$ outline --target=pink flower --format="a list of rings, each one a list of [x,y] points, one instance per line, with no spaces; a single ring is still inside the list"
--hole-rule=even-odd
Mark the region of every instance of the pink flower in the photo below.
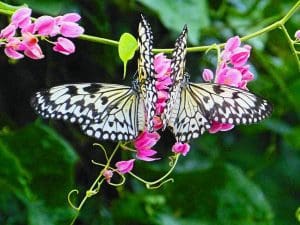
[[[149,149],[137,149],[137,152],[136,157],[141,160],[146,161],[153,161],[161,159],[159,158],[151,158],[151,156],[155,155],[157,152],[155,150]]]
[[[221,61],[217,67],[216,72],[215,79],[215,83],[223,84],[237,87],[243,89],[247,89],[247,83],[254,79],[254,75],[249,70],[250,66],[246,64],[250,56],[251,49],[251,45],[246,45],[242,46],[239,36],[234,36],[226,41],[224,49],[221,53]],[[227,131],[233,128],[235,125],[221,123],[216,121],[212,121],[211,127],[209,130],[210,133],[215,133],[219,131]],[[209,80],[213,75],[212,71],[205,69],[202,75],[204,80]]]
[[[239,67],[244,65],[247,61],[250,55],[251,48],[248,44],[247,46],[241,47],[235,49],[230,56],[230,61],[233,66],[234,64],[234,67]]]
[[[78,37],[82,34],[84,33],[84,29],[76,23],[72,22],[64,22],[60,24],[60,32],[64,37],[68,37],[73,38]]]
[[[23,38],[22,45],[22,49],[24,50],[24,54],[30,58],[33,59],[40,59],[44,58],[44,56],[40,47],[38,44],[38,40],[33,34],[29,33],[24,33],[22,34]]]
[[[103,172],[103,176],[104,176],[106,181],[107,181],[109,184],[113,175],[113,171],[111,170],[106,170]]]
[[[155,71],[157,74],[157,78],[165,77],[167,73],[169,75],[171,71],[170,64],[171,64],[171,60],[166,57],[163,53],[159,53],[154,56],[154,67]]]
[[[296,40],[300,41],[300,30],[298,30],[295,32],[295,36]]]
[[[221,123],[219,122],[213,121],[212,125],[211,123],[211,127],[208,131],[213,134],[218,132],[221,131],[226,131],[230,130],[234,128],[234,125],[225,123]]]
[[[11,19],[12,20],[12,24],[16,25],[18,27],[22,28],[28,26],[31,22],[31,18],[30,18],[32,10],[29,8],[21,8],[14,12]]]
[[[241,42],[239,36],[235,36],[230,38],[229,38],[225,44],[224,49],[224,51],[227,51],[232,52],[233,51],[240,46]]]
[[[81,16],[79,14],[75,13],[68,13],[64,15],[60,17],[59,23],[60,22],[78,22],[81,18]]]
[[[131,159],[131,160],[124,161],[120,161],[115,164],[116,167],[118,171],[122,174],[124,174],[130,172],[133,168],[135,159]]]
[[[17,38],[10,38],[8,42],[5,46],[5,47],[4,51],[6,55],[10,58],[15,59],[20,59],[24,57],[24,55],[18,52],[20,49],[21,41]]]
[[[239,83],[240,83],[242,79],[242,75],[240,71],[236,69],[228,68],[230,67],[226,67],[221,69],[220,69],[216,75],[216,83],[223,84],[224,84],[237,87]]]
[[[134,145],[136,149],[149,149],[155,145],[160,138],[160,136],[157,132],[153,132],[143,131],[134,141]]]
[[[160,136],[157,132],[153,132],[143,131],[134,141],[134,145],[137,151],[136,157],[141,160],[148,161],[158,160],[160,158],[152,158],[150,157],[156,154],[156,151],[151,149],[157,142],[159,140]]]
[[[172,83],[172,81],[170,77],[168,76],[164,76],[166,77],[160,78],[157,82],[156,80],[156,85],[155,85],[157,90],[167,90],[168,88]]]
[[[190,149],[190,145],[186,143],[177,142],[173,145],[172,149],[172,152],[179,154],[183,154],[181,155],[186,156]]]
[[[71,54],[75,52],[75,44],[74,46],[73,42],[66,38],[60,37],[57,40],[57,42],[55,42],[55,46],[53,48],[54,51],[59,52],[65,55],[67,55]]]
[[[154,116],[153,120],[154,124],[154,130],[158,130],[162,128],[163,126],[162,119],[158,116]]]
[[[1,30],[0,34],[0,38],[8,39],[13,37],[15,35],[17,27],[13,24],[9,24],[8,26]]]
[[[56,23],[54,18],[50,16],[42,16],[38,18],[37,19],[35,22],[35,29],[40,35],[47,36],[53,33],[53,31],[55,28]]]
[[[203,80],[207,82],[212,81],[214,76],[213,72],[209,69],[204,69],[203,73],[202,74]]]

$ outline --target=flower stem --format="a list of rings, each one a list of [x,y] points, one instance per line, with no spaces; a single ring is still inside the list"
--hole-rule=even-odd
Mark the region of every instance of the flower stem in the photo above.
[[[128,173],[135,178],[143,183],[145,183],[147,187],[147,188],[151,188],[151,186],[153,186],[161,182],[171,174],[171,173],[174,169],[178,161],[180,154],[176,154],[175,157],[175,162],[174,160],[173,164],[170,169],[165,175],[158,179],[154,181],[147,181],[138,176],[131,172]]]
[[[103,181],[103,175],[104,171],[108,169],[110,166],[111,161],[113,158],[116,152],[119,148],[120,144],[120,142],[119,142],[108,159],[106,164],[105,166],[100,172],[98,176],[91,186],[86,192],[86,194],[84,198],[81,201],[78,207],[73,207],[77,212],[70,224],[71,225],[73,225],[77,218],[78,218],[79,214],[80,211],[87,199],[92,196],[98,192]]]
[[[98,37],[90,35],[84,34],[83,34],[79,36],[79,40],[80,39],[92,42],[101,43],[109,45],[118,46],[119,42],[117,41],[112,40]]]

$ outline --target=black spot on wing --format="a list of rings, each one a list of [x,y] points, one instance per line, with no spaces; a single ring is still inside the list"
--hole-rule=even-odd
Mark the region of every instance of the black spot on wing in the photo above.
[[[225,91],[220,87],[222,86],[217,85],[213,85],[213,91],[217,94],[221,94],[223,92]]]
[[[92,84],[88,86],[83,88],[83,90],[91,94],[94,94],[99,91],[99,89],[103,86],[100,84]]]
[[[77,90],[78,92],[78,88],[76,86],[70,85],[65,87],[69,89],[68,90],[67,93],[71,95],[77,95],[78,94]]]
[[[102,103],[100,104],[105,105],[108,101],[108,97],[104,96],[102,97],[101,98]]]

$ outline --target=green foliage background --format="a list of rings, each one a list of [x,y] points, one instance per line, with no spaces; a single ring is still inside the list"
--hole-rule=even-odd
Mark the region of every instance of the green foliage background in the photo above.
[[[300,205],[300,131],[299,118],[300,80],[296,62],[281,31],[276,30],[248,41],[253,47],[251,59],[252,70],[257,78],[249,86],[250,90],[263,96],[271,101],[275,109],[270,119],[256,125],[240,126],[229,132],[214,134],[205,134],[192,142],[191,152],[186,157],[182,157],[172,177],[176,180],[156,190],[148,190],[134,179],[128,179],[124,187],[116,189],[106,185],[100,193],[87,201],[76,223],[93,225],[136,224],[237,225],[290,225],[298,223],[294,213]],[[49,46],[42,45],[46,58],[39,61],[24,59],[16,62],[7,59],[3,52],[0,56],[0,224],[19,225],[23,224],[40,225],[69,224],[74,213],[67,203],[67,194],[71,189],[80,188],[80,199],[101,170],[91,163],[92,159],[99,162],[103,161],[103,155],[92,147],[93,140],[81,134],[78,127],[61,121],[39,121],[28,103],[31,95],[37,90],[65,83],[84,82],[102,82],[130,84],[137,67],[135,59],[128,63],[126,80],[122,82],[123,66],[116,47],[101,45],[80,40],[76,40],[77,53],[67,57],[53,52]],[[87,34],[118,40],[122,33],[128,32],[136,36],[141,12],[147,17],[153,28],[156,48],[171,48],[183,25],[187,24],[190,31],[190,46],[220,43],[235,35],[243,36],[257,30],[283,16],[296,1],[245,1],[241,0],[219,1],[140,0],[136,1],[104,0],[79,1],[63,0],[26,0],[26,4],[34,10],[34,16],[48,14],[53,16],[72,11],[76,11],[82,15],[81,25],[85,28]],[[193,80],[201,81],[201,71],[205,68],[215,69],[216,58],[213,52],[206,53],[188,53],[187,69]],[[138,162],[134,172],[150,179],[158,178],[167,168],[167,160],[153,163]],[[172,135],[166,131],[156,149],[166,158],[174,141]],[[293,16],[287,24],[291,37],[300,26],[300,13]],[[0,16],[0,27],[5,27],[8,21],[6,16]],[[112,149],[116,143],[104,142],[107,148]],[[16,0],[7,3],[19,5],[24,2]]]

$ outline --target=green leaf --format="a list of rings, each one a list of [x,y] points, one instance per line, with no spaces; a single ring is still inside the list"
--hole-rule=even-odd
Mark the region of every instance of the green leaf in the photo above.
[[[195,45],[199,43],[200,36],[201,32],[201,29],[209,26],[209,21],[207,3],[205,0],[195,0],[183,1],[163,0],[165,1],[157,0],[138,0],[140,2],[154,11],[159,15],[160,19],[165,26],[170,29],[176,32],[176,33],[180,33],[184,25],[187,24],[189,31],[189,39],[191,43]]]
[[[23,207],[23,211],[25,205],[27,215],[24,219],[29,218],[29,222],[23,222],[23,224],[39,225],[46,224],[45,221],[49,224],[59,224],[63,221],[70,219],[71,211],[67,203],[67,194],[73,188],[74,178],[74,167],[77,157],[72,147],[52,129],[40,123],[35,123],[15,132],[0,133],[0,187],[5,187],[5,191],[15,195],[16,199],[12,200],[18,206],[21,200]],[[3,208],[4,204],[0,201],[0,212]],[[2,197],[3,192],[0,192],[0,199],[6,199]],[[59,216],[55,215],[58,211]]]
[[[193,219],[198,219],[199,224],[215,224],[224,225],[228,224],[235,225],[264,225],[273,224],[273,214],[270,207],[261,190],[235,166],[227,164],[217,164],[206,170],[202,170],[179,174],[175,177],[175,183],[168,186],[165,191],[168,196],[168,201],[171,206],[173,212],[177,212],[178,219],[183,220],[186,218]]]
[[[124,69],[123,78],[125,78],[126,74],[126,70],[127,62],[132,59],[138,47],[138,45],[137,41],[134,36],[128,33],[123,33],[120,38],[118,47],[118,51],[120,59],[122,60],[124,65]]]

